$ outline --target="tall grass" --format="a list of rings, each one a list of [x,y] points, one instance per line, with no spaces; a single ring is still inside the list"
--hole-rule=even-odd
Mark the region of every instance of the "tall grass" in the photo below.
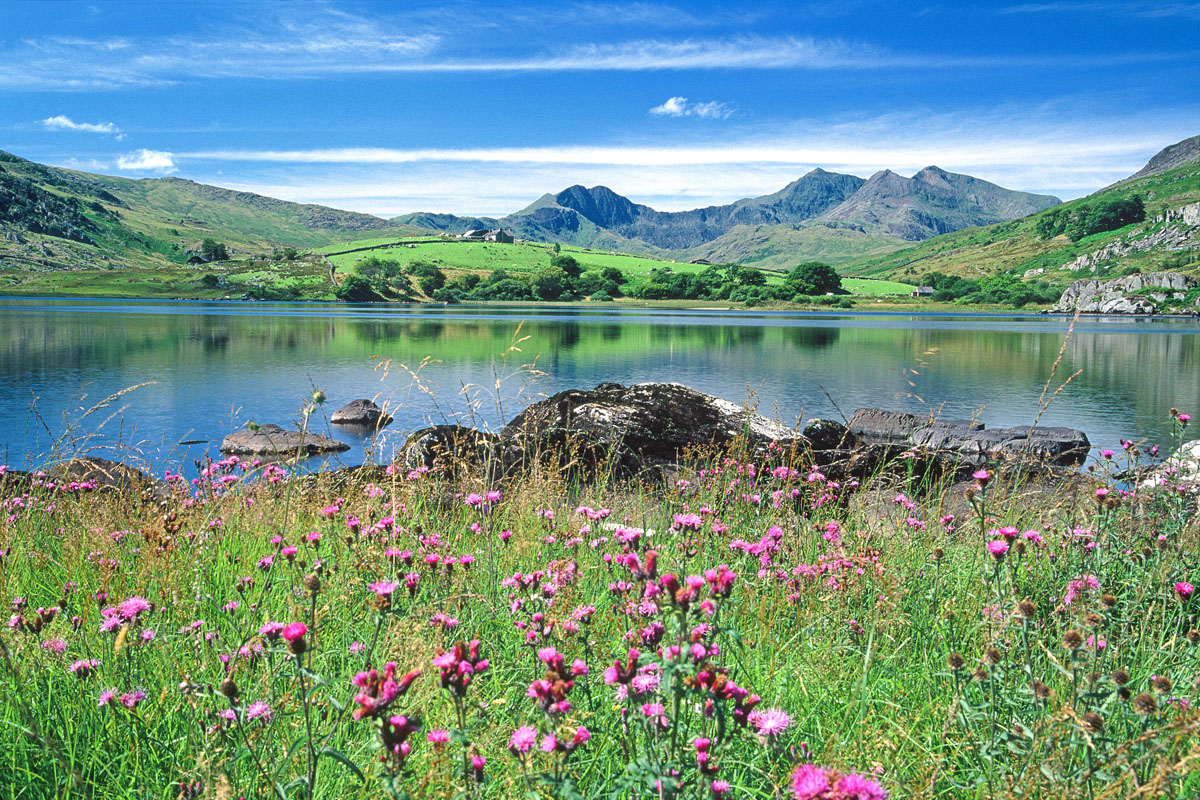
[[[890,477],[835,482],[802,457],[751,463],[734,452],[700,458],[670,487],[631,480],[584,484],[543,465],[501,484],[485,485],[464,472],[370,468],[292,480],[281,467],[225,459],[189,483],[174,475],[167,489],[137,494],[57,484],[52,474],[4,477],[0,526],[0,594],[12,617],[0,634],[0,797],[190,798],[195,797],[878,797],[1188,797],[1200,792],[1195,696],[1199,655],[1195,503],[1169,484],[1152,490],[1111,481],[1118,455],[1100,459],[1097,485],[1017,502],[1020,485],[983,471],[967,489]]]

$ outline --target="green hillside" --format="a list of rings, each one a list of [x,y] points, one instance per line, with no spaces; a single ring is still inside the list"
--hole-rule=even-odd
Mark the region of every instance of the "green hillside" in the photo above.
[[[916,282],[930,271],[976,279],[1008,273],[1023,278],[1039,277],[1059,284],[1082,277],[1102,277],[1136,269],[1145,272],[1161,269],[1196,270],[1199,242],[1187,239],[1178,222],[1163,221],[1164,212],[1200,202],[1200,156],[1193,155],[1182,164],[1162,171],[1141,174],[1080,199],[1017,220],[945,234],[886,255],[862,257],[839,265],[842,274],[858,276],[884,276]],[[1046,231],[1055,215],[1066,215],[1136,197],[1142,198],[1146,220],[1083,236],[1074,242],[1064,233],[1047,237]],[[1123,252],[1077,268],[1066,267],[1077,259],[1119,242]],[[1164,247],[1165,228],[1185,238]]]
[[[307,204],[298,204],[173,178],[135,179],[96,175],[41,165],[0,151],[0,271],[155,269],[184,264],[205,238],[220,240],[233,258],[270,253],[277,247],[309,248],[344,241],[358,234],[397,236],[421,231],[411,226],[397,225],[378,217]]]

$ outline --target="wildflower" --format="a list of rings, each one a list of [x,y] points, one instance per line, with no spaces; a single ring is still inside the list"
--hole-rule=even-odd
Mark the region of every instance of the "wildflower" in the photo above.
[[[837,784],[836,789],[840,796],[846,800],[885,800],[888,796],[886,791],[876,782],[855,773],[847,773],[840,778]]]
[[[97,707],[103,707],[108,705],[113,700],[116,695],[116,689],[107,689],[100,692],[97,702]]]
[[[825,770],[813,764],[801,764],[792,772],[792,795],[797,800],[817,800],[825,796],[830,787],[829,780]]]
[[[125,693],[120,696],[120,701],[128,710],[134,710],[140,702],[146,698],[146,693],[142,690],[138,689],[131,693]]]
[[[450,741],[449,731],[442,729],[436,729],[431,731],[427,735],[427,741],[436,746],[442,745]]]
[[[528,753],[532,748],[536,740],[537,732],[532,726],[522,726],[514,731],[509,742],[509,749],[514,755],[521,756]]]
[[[998,561],[1002,560],[1009,549],[1009,545],[1005,541],[997,539],[990,541],[987,545],[987,549],[992,556]]]
[[[1180,601],[1187,602],[1194,592],[1195,588],[1190,582],[1180,582],[1174,583],[1174,589],[1176,594]]]
[[[353,700],[360,706],[352,714],[355,720],[380,716],[396,698],[406,693],[411,685],[420,674],[419,670],[410,671],[396,681],[395,675],[397,664],[388,661],[381,675],[375,668],[358,673],[351,681],[360,690]]]
[[[280,636],[285,628],[287,627],[285,623],[279,622],[271,622],[269,621],[260,627],[259,634],[272,641],[277,640]]]
[[[476,783],[482,783],[484,779],[484,770],[486,763],[486,758],[478,755],[471,756],[471,765],[474,779]]]
[[[985,469],[980,469],[973,473],[971,477],[979,483],[980,488],[985,488],[991,477],[991,473]]]
[[[45,641],[40,644],[40,647],[56,654],[57,655],[62,655],[68,647],[64,639],[51,639]]]
[[[287,641],[289,650],[296,655],[302,654],[307,648],[307,644],[304,638],[308,631],[307,626],[301,622],[292,622],[283,628],[280,635]]]
[[[773,708],[764,710],[756,709],[751,712],[748,718],[749,723],[760,735],[770,738],[779,737],[791,724],[790,716],[783,709]]]
[[[81,660],[77,660],[68,667],[67,671],[74,674],[80,678],[85,678],[89,676],[94,669],[100,665],[100,661],[93,659],[85,659]]]
[[[259,701],[247,706],[245,713],[245,719],[252,721],[258,721],[265,726],[272,721],[272,713],[270,707],[266,702]]]

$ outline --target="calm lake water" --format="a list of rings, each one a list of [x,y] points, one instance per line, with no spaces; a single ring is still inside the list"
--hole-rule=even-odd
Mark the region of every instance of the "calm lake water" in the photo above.
[[[815,416],[839,418],[864,405],[921,412],[937,407],[956,418],[976,416],[992,427],[1029,424],[1037,415],[1039,399],[1066,340],[1050,392],[1078,373],[1055,397],[1040,424],[1082,428],[1096,447],[1118,448],[1121,437],[1168,444],[1168,408],[1200,412],[1200,320],[1083,318],[1067,340],[1070,319],[1031,315],[948,315],[533,307],[354,306],[314,304],[0,299],[0,459],[16,468],[39,465],[54,453],[88,452],[105,457],[146,462],[158,472],[216,452],[222,436],[252,421],[291,426],[315,387],[329,398],[309,426],[352,445],[337,461],[347,464],[387,460],[408,432],[431,422],[456,421],[494,430],[534,400],[567,388],[590,388],[601,382],[677,381],[733,401],[748,402],[790,424]],[[328,426],[327,414],[357,397],[371,397],[390,409],[397,422],[374,440]]]

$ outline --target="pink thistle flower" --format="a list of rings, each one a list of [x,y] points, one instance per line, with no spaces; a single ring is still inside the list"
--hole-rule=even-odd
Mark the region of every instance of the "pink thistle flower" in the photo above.
[[[444,729],[437,729],[430,731],[427,735],[427,741],[432,744],[437,745],[441,745],[449,742],[450,738],[448,731]]]
[[[828,776],[824,769],[813,764],[801,764],[792,772],[791,788],[793,797],[797,800],[819,800],[826,797],[826,793],[830,788]]]
[[[93,670],[100,665],[100,661],[93,659],[78,660],[70,665],[66,670],[80,678],[85,678],[89,676]]]
[[[1009,545],[1004,540],[994,540],[987,543],[987,548],[990,554],[998,561],[1003,559],[1009,548]]]
[[[245,715],[246,719],[252,721],[258,721],[264,725],[269,724],[272,720],[272,712],[269,705],[263,701],[258,701],[250,705],[246,708]]]
[[[888,794],[878,783],[855,773],[847,773],[839,779],[836,788],[839,797],[845,800],[886,800]]]
[[[67,643],[61,639],[50,639],[41,643],[40,647],[56,654],[57,655],[62,655],[67,650]]]
[[[380,597],[386,598],[390,598],[393,593],[399,588],[400,583],[392,581],[381,581],[368,585],[368,589]]]
[[[537,732],[532,726],[522,726],[514,731],[509,742],[509,750],[515,755],[521,756],[527,754],[532,748],[536,741]]]
[[[109,705],[112,700],[116,697],[116,689],[108,689],[100,692],[97,702],[97,707],[103,707]]]
[[[1188,601],[1196,589],[1191,583],[1182,581],[1174,584],[1174,591],[1179,599],[1184,602]]]
[[[763,710],[757,709],[753,710],[748,717],[748,722],[760,735],[770,738],[779,737],[791,724],[790,716],[783,709],[773,708]]]

